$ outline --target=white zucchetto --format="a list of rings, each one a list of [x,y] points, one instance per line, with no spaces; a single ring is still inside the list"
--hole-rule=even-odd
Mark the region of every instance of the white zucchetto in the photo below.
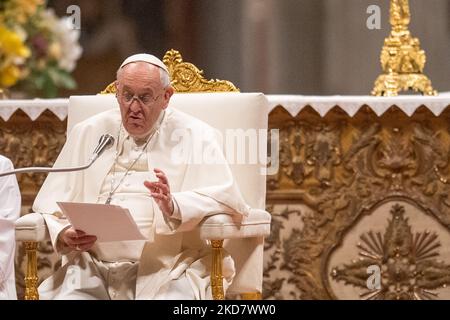
[[[162,69],[167,73],[169,73],[167,68],[166,66],[160,59],[153,55],[149,54],[142,53],[140,54],[135,54],[125,59],[120,66],[119,69],[123,68],[126,65],[130,63],[137,62],[146,62],[150,64],[154,65]]]

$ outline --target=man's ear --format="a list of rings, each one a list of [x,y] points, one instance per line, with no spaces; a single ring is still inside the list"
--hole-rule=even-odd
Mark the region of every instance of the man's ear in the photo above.
[[[174,93],[174,90],[172,86],[169,86],[165,91],[164,95],[165,103],[165,107],[164,105],[163,109],[167,108],[171,97]]]
[[[165,97],[168,101],[174,93],[174,88],[171,86],[170,86],[166,89],[165,93]]]

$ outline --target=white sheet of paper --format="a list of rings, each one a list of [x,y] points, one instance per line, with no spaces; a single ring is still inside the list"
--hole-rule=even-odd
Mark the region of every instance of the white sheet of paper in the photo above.
[[[113,205],[87,203],[65,202],[56,202],[75,229],[84,231],[87,234],[96,236],[98,242],[128,241],[133,240],[146,240],[139,230],[139,229],[128,210],[119,206]]]

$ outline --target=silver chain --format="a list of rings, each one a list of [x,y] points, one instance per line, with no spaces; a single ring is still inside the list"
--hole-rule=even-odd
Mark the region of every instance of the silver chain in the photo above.
[[[153,137],[155,133],[159,131],[159,127],[163,121],[165,114],[165,110],[157,129],[153,131],[147,140],[140,153],[138,156],[126,170],[124,174],[121,178],[118,184],[114,187],[116,169],[116,165],[119,155],[119,148],[120,136],[122,128],[122,122],[120,126],[117,137],[116,155],[114,160],[112,174],[110,191],[107,199],[105,204],[110,204],[112,197],[119,187],[123,182],[129,171],[130,171],[146,150],[149,143]]]

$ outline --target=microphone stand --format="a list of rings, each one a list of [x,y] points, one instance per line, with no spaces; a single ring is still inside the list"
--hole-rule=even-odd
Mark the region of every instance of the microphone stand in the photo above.
[[[0,177],[6,176],[14,174],[27,173],[33,172],[38,173],[63,172],[80,171],[89,168],[98,158],[103,152],[105,150],[111,147],[114,143],[114,139],[110,134],[106,134],[101,136],[99,143],[95,149],[93,155],[89,160],[88,164],[81,166],[60,168],[38,167],[30,167],[12,170],[7,172],[0,173]]]

